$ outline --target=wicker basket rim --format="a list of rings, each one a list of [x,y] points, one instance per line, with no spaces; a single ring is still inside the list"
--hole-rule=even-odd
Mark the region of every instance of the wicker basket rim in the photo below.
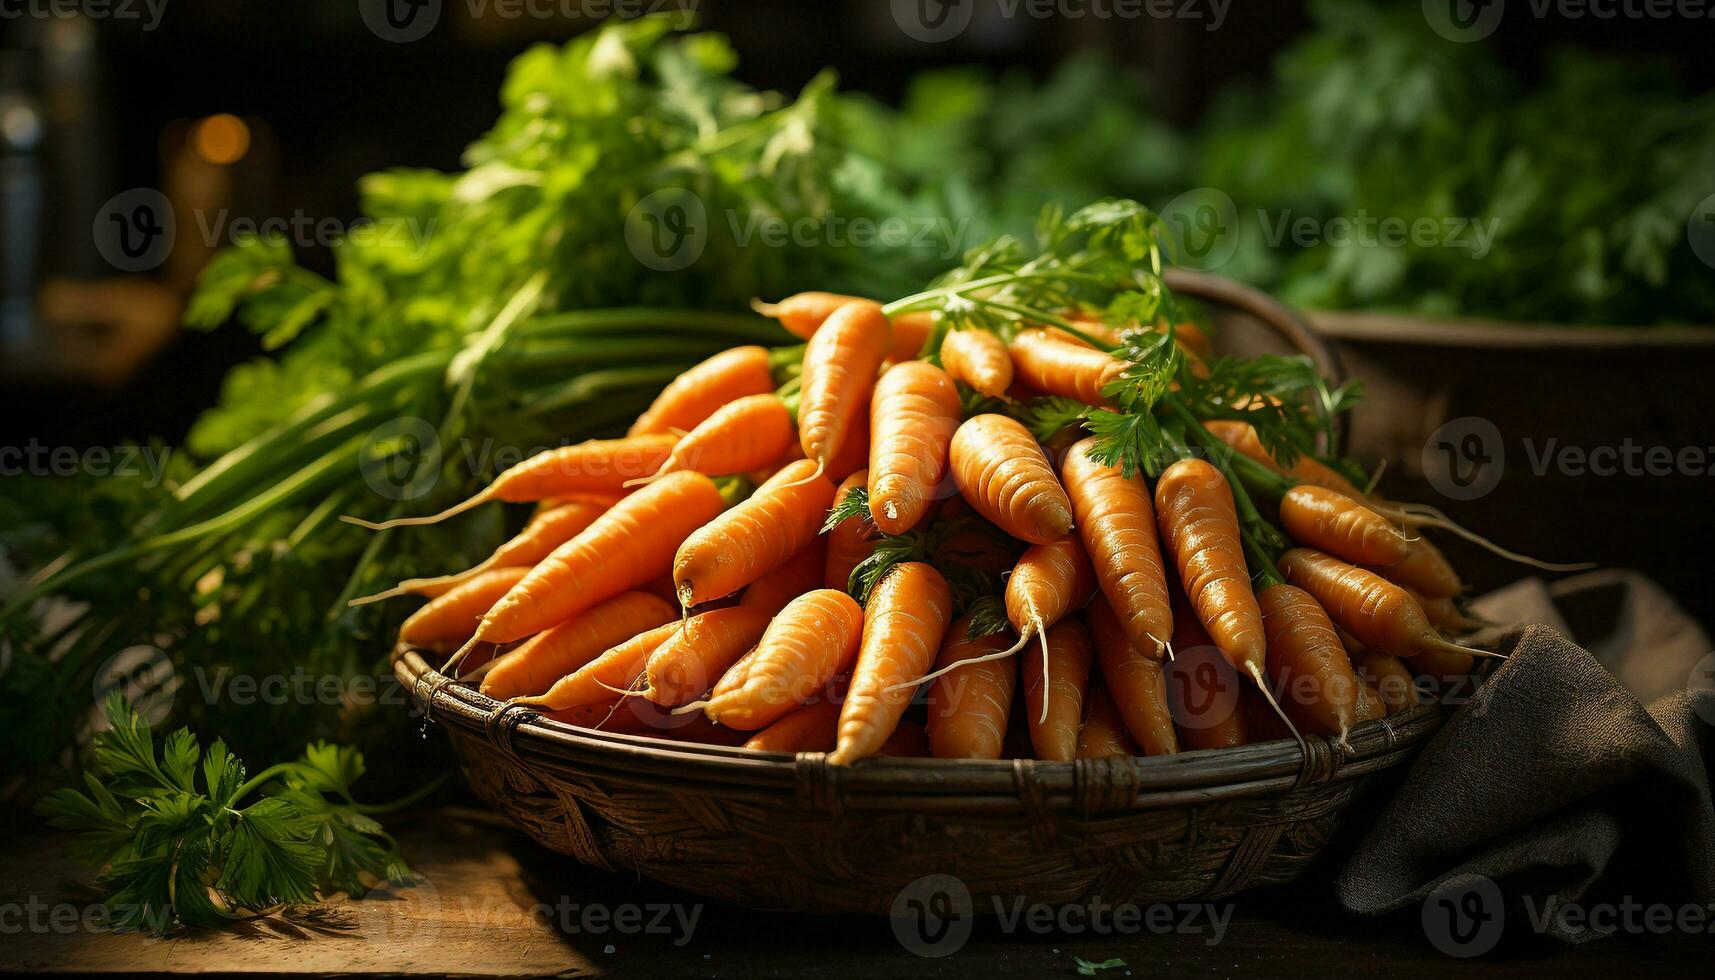
[[[1129,800],[1177,802],[1189,796],[1204,798],[1246,796],[1359,776],[1395,764],[1439,728],[1446,710],[1434,702],[1354,727],[1344,748],[1321,736],[1309,736],[1304,747],[1291,740],[1151,757],[1121,757],[1060,762],[872,758],[848,767],[827,764],[823,753],[782,754],[579,728],[544,716],[534,710],[497,701],[436,671],[415,649],[401,648],[393,653],[394,672],[426,718],[466,730],[525,763],[577,769],[641,787],[668,784],[763,794],[814,795],[822,783],[837,781],[839,795],[952,802],[986,798],[1018,801],[1021,783],[1028,782],[1044,807],[1085,799],[1092,780],[1118,784]]]

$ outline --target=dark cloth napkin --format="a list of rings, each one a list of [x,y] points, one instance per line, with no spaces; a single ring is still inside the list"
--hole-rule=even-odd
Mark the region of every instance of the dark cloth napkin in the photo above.
[[[1601,572],[1548,586],[1533,580],[1477,603],[1478,612],[1495,621],[1553,623],[1512,628],[1499,637],[1498,649],[1509,655],[1423,749],[1339,872],[1334,886],[1341,905],[1358,914],[1378,914],[1421,905],[1439,890],[1486,877],[1515,905],[1528,899],[1536,910],[1570,902],[1625,898],[1647,903],[1715,902],[1715,810],[1711,803],[1711,764],[1715,757],[1715,659],[1706,634],[1647,580],[1628,572]],[[1589,927],[1554,919],[1543,931],[1569,943],[1597,937]],[[1582,647],[1566,635],[1569,622],[1579,622]]]

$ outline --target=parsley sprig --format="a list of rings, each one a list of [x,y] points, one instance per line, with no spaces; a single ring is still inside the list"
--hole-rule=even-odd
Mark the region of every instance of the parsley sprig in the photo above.
[[[94,754],[105,779],[87,770],[83,776],[87,793],[66,787],[42,799],[37,809],[52,825],[75,833],[71,856],[100,867],[98,879],[115,927],[161,934],[176,925],[211,926],[317,900],[338,892],[359,896],[378,883],[409,874],[398,847],[372,815],[413,802],[439,786],[438,780],[406,799],[383,807],[360,805],[351,790],[364,773],[363,757],[355,749],[318,742],[307,747],[299,760],[272,766],[248,778],[245,765],[218,739],[204,751],[190,730],[181,728],[164,738],[157,753],[152,726],[117,692],[103,706],[108,728],[94,737]]]

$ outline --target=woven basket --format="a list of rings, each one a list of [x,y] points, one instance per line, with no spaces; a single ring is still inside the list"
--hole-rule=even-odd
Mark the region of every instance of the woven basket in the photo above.
[[[427,717],[445,725],[466,776],[478,795],[540,843],[598,868],[644,875],[691,892],[756,908],[828,913],[888,913],[902,889],[932,873],[956,876],[969,891],[972,909],[1015,903],[1167,902],[1218,897],[1296,877],[1330,840],[1342,811],[1372,774],[1405,761],[1441,724],[1444,709],[1434,703],[1356,727],[1344,749],[1323,738],[1275,742],[1164,757],[1093,759],[1069,763],[873,758],[850,767],[831,766],[822,752],[782,755],[576,728],[491,699],[436,672],[416,651],[401,649],[393,669]],[[1250,317],[1312,359],[1324,376],[1338,380],[1342,370],[1332,350],[1292,312],[1258,291],[1207,274],[1168,270],[1174,291]]]
[[[926,874],[952,874],[965,884],[978,910],[1016,902],[1169,902],[1217,897],[1295,878],[1331,837],[1341,812],[1371,774],[1406,761],[1443,720],[1443,708],[1431,703],[1356,727],[1344,751],[1320,736],[1308,739],[1308,756],[1291,740],[1160,757],[1095,759],[1069,763],[875,758],[847,768],[828,764],[824,753],[776,754],[579,729],[491,699],[436,672],[416,651],[402,650],[393,668],[428,717],[446,727],[465,774],[478,795],[541,844],[603,870],[639,873],[687,891],[760,909],[887,914],[901,890]]]

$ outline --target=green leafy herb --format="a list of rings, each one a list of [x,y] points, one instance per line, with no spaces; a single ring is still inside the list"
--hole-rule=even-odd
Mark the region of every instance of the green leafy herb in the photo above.
[[[1112,958],[1098,963],[1085,960],[1077,956],[1073,956],[1074,965],[1079,975],[1088,976],[1094,976],[1103,971],[1127,967],[1126,961],[1120,958]]]
[[[218,740],[204,752],[188,728],[168,734],[157,751],[150,725],[117,693],[103,705],[108,728],[94,737],[95,759],[108,778],[85,772],[85,793],[66,788],[44,797],[37,809],[53,825],[74,833],[73,856],[97,866],[107,906],[117,927],[161,934],[176,925],[209,926],[342,892],[359,896],[378,882],[408,874],[395,843],[370,816],[378,808],[360,806],[351,796],[351,786],[364,772],[362,756],[353,749],[320,743],[308,747],[300,760],[275,766],[247,781],[245,766]]]

